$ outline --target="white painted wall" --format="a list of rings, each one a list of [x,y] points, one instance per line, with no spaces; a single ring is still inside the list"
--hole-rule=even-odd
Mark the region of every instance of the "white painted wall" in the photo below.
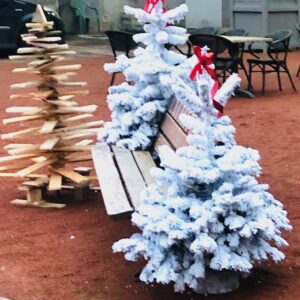
[[[222,0],[186,0],[186,3],[189,9],[189,12],[186,19],[186,28],[196,28],[208,26],[222,27]],[[224,0],[227,1],[229,0]]]
[[[129,5],[135,7],[137,6],[137,0],[98,0],[101,12],[101,23],[102,31],[112,29],[116,29],[120,27],[120,15],[122,11],[123,13],[123,6],[125,5]]]

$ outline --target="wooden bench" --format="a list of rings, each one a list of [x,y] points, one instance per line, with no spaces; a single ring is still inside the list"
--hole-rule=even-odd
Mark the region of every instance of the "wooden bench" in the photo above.
[[[139,206],[141,199],[140,195],[146,186],[154,182],[154,180],[150,174],[150,169],[156,165],[149,151],[132,151],[122,148],[114,146],[110,147],[106,145],[96,145],[92,151],[93,160],[107,214],[111,216],[129,214]],[[179,120],[180,113],[188,113],[187,109],[178,101],[174,98],[170,103],[161,126],[159,134],[155,142],[154,148],[157,152],[159,146],[164,145],[169,145],[173,150],[186,145],[186,133],[182,125]]]

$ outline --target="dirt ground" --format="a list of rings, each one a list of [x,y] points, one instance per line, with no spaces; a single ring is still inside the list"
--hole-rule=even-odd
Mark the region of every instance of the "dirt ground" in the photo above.
[[[231,300],[300,299],[300,227],[300,203],[299,198],[300,176],[299,152],[300,138],[300,128],[299,121],[300,109],[299,94],[292,92],[288,79],[284,78],[284,92],[278,92],[276,79],[270,75],[267,81],[266,93],[263,98],[258,90],[254,99],[236,97],[231,100],[225,112],[231,117],[237,129],[236,137],[239,144],[260,150],[263,170],[260,181],[271,185],[270,191],[285,204],[294,228],[292,233],[285,234],[290,244],[289,248],[285,249],[287,257],[284,262],[276,265],[270,262],[258,266],[250,277],[242,282],[239,290],[226,295],[204,297],[188,292],[184,294],[174,294],[172,286],[151,285],[147,286],[136,279],[135,275],[140,269],[143,263],[128,263],[121,254],[113,254],[111,248],[113,242],[130,235],[135,230],[128,219],[113,220],[106,216],[100,194],[87,195],[86,202],[74,203],[70,194],[62,195],[59,201],[68,203],[67,208],[60,210],[45,210],[34,208],[13,207],[8,201],[24,196],[17,188],[17,181],[0,177],[0,296],[18,300],[131,300],[135,299],[148,300],[218,299]],[[102,64],[113,59],[107,55],[80,60],[83,66],[78,79],[87,81],[91,92],[81,103],[88,104],[99,104],[99,109],[95,119],[109,120],[109,113],[105,100],[110,76],[103,71]],[[20,75],[12,74],[12,70],[15,64],[3,59],[0,62],[0,119],[8,116],[4,113],[5,107],[23,104],[9,99],[9,84],[24,80]],[[300,53],[292,52],[290,58],[291,73],[299,90],[300,78],[294,76],[298,67]],[[12,131],[14,126],[1,126],[0,133]],[[253,86],[260,90],[261,81],[258,76]],[[4,144],[1,140],[0,148],[3,155],[2,147]]]

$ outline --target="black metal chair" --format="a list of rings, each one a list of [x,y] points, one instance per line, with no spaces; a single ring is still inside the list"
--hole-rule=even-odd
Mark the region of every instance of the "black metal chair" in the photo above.
[[[248,81],[249,83],[249,76],[246,68],[244,64],[244,57],[245,43],[239,43],[237,44],[239,49],[240,50],[238,63],[239,69],[243,70]],[[220,34],[222,36],[248,36],[249,32],[243,29],[231,29],[226,31],[225,31]]]
[[[106,31],[105,33],[107,36],[109,40],[115,60],[116,59],[119,52],[123,53],[128,57],[130,57],[130,51],[136,48],[137,48],[138,44],[133,40],[133,34],[128,32],[122,31]],[[115,77],[118,72],[113,72],[111,80],[110,85],[113,85],[115,78]]]
[[[298,31],[299,35],[300,38],[300,23],[298,23],[297,22],[296,27]],[[300,63],[297,71],[297,78],[300,74]]]
[[[256,58],[248,59],[249,67],[249,82],[248,89],[251,88],[252,90],[252,73],[256,73],[258,72],[262,73],[262,94],[264,94],[265,88],[265,78],[266,74],[272,73],[276,73],[278,81],[279,88],[280,92],[282,89],[280,73],[287,73],[289,80],[295,92],[296,88],[292,80],[287,64],[287,59],[289,48],[289,44],[292,34],[292,30],[282,30],[266,36],[272,38],[273,42],[267,42],[268,46],[267,51],[268,58],[264,59],[259,57],[254,51],[252,47],[253,43],[249,44],[249,52]]]
[[[187,33],[191,35],[194,34],[201,34],[216,35],[218,32],[218,28],[216,27],[202,27],[200,28],[189,28],[187,29]],[[188,56],[186,57],[190,57],[193,55],[192,50],[192,46],[190,42],[188,41],[186,44],[187,48],[187,52],[185,52],[177,46],[174,46],[175,49],[182,54]]]
[[[224,82],[228,74],[237,73],[238,71],[239,54],[239,50],[238,46],[227,39],[223,37],[215,35],[198,34],[194,34],[189,36],[189,40],[192,45],[196,45],[202,47],[207,46],[210,50],[210,51],[214,53],[214,60],[215,68],[218,78],[222,77]]]

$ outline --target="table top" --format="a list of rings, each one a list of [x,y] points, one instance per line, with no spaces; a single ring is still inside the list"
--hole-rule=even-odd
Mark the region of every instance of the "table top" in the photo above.
[[[272,38],[261,37],[249,36],[226,36],[221,35],[222,37],[227,39],[234,43],[238,43],[253,42],[272,42]]]

